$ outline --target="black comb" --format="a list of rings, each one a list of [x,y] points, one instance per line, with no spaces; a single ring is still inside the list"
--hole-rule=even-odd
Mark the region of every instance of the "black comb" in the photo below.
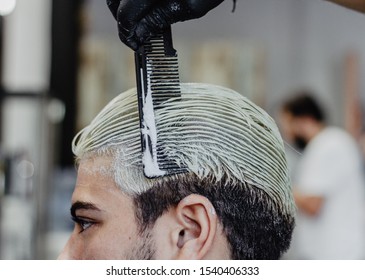
[[[172,44],[171,26],[163,33],[155,36],[146,41],[140,49],[135,54],[135,58],[137,85],[138,100],[141,135],[142,160],[145,177],[152,178],[185,172],[185,169],[179,166],[166,156],[163,144],[158,141],[158,134],[159,126],[155,119],[155,111],[163,107],[165,101],[172,97],[179,97],[181,96],[177,53]]]

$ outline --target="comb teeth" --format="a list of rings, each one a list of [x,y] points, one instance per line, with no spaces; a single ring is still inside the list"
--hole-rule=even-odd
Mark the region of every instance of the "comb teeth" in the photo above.
[[[177,53],[172,47],[171,29],[162,34],[152,38],[144,44],[140,51],[136,53],[136,63],[137,85],[138,98],[140,118],[141,138],[144,171],[145,177],[152,178],[185,172],[187,169],[179,167],[176,163],[171,161],[167,156],[163,144],[158,142],[158,123],[155,123],[154,110],[162,108],[164,102],[173,97],[178,97],[181,95],[180,88]]]
[[[146,58],[147,86],[152,92],[154,109],[157,109],[161,107],[161,103],[172,97],[180,96],[181,92],[179,87],[180,85],[178,63],[177,55],[175,50],[165,50],[165,41],[163,35],[152,39],[144,45]]]

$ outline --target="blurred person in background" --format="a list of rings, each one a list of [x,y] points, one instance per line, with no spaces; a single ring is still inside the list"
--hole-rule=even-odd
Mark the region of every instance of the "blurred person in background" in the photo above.
[[[169,25],[178,22],[199,18],[203,16],[223,2],[225,0],[166,0],[162,1],[152,0],[106,0],[107,5],[117,22],[119,37],[121,41],[134,50],[137,50],[142,43],[149,37],[162,31]],[[326,0],[356,11],[365,12],[365,0]],[[235,10],[236,0],[233,0],[233,11]]]
[[[301,259],[361,259],[365,257],[365,184],[363,170],[363,160],[357,144],[353,138],[341,128],[326,125],[324,112],[310,91],[305,90],[294,93],[292,98],[284,102],[281,111],[281,121],[284,137],[294,144],[303,153],[297,166],[294,182],[294,196],[298,209],[297,223],[290,253],[290,258]]]

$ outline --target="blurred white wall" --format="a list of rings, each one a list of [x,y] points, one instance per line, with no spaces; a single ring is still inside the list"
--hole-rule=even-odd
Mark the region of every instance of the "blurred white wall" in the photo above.
[[[2,116],[2,129],[1,150],[2,154],[11,159],[14,172],[11,173],[11,193],[3,197],[1,224],[0,230],[3,231],[1,243],[2,247],[1,258],[8,259],[42,258],[44,247],[41,243],[45,232],[45,205],[48,186],[49,160],[50,156],[47,112],[45,95],[49,89],[50,75],[51,29],[51,0],[18,0],[14,11],[3,18],[3,61],[1,82],[7,94],[0,109]],[[18,167],[25,164],[31,168],[31,173],[25,175],[20,172]],[[23,225],[26,220],[30,226]],[[17,209],[16,214],[12,209]]]
[[[45,94],[49,88],[50,73],[51,23],[51,1],[47,0],[29,0],[25,1],[17,1],[16,7],[14,12],[4,18],[4,28],[3,41],[4,41],[2,85],[9,94],[25,93],[38,94]],[[40,138],[42,126],[42,110],[40,110],[40,102],[24,100],[18,100],[14,99],[4,104],[3,117],[3,137],[2,142],[3,148],[8,152],[16,152],[19,150],[25,150],[29,152],[32,159],[39,161],[40,145]]]
[[[52,1],[46,0],[18,0],[14,12],[4,18],[4,34],[3,73],[2,82],[6,89],[10,91],[28,91],[41,92],[48,90],[50,74],[50,55],[51,7]]]

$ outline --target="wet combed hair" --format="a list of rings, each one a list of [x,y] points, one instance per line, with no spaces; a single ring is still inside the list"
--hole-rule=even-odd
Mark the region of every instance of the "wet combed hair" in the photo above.
[[[158,136],[158,148],[164,150],[169,159],[189,169],[187,173],[151,179],[144,177],[142,168],[138,111],[136,90],[132,89],[119,95],[106,106],[93,121],[76,136],[73,143],[73,151],[78,160],[98,156],[108,156],[112,158],[111,175],[124,192],[134,198],[136,209],[136,215],[142,233],[151,228],[155,222],[165,211],[179,203],[182,199],[190,194],[199,194],[208,198],[214,206],[231,250],[231,258],[236,259],[278,259],[289,246],[294,225],[294,215],[295,211],[283,143],[275,123],[266,112],[238,93],[223,87],[203,84],[181,84],[182,98],[172,98],[167,101],[162,109],[155,110]]]
[[[293,93],[294,97],[288,99],[283,105],[283,110],[289,113],[295,117],[310,117],[320,122],[325,121],[325,115],[321,107],[318,102],[314,99],[314,95],[311,91],[307,90],[301,90]]]

